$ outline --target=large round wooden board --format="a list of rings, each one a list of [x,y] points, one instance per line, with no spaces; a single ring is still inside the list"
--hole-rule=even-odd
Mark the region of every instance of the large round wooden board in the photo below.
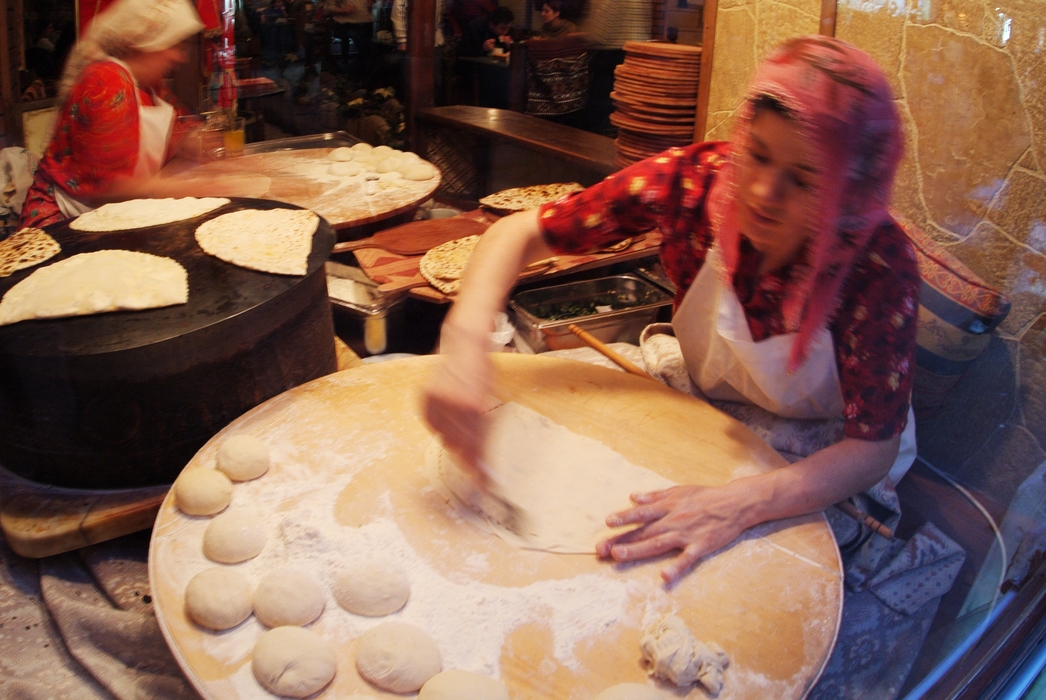
[[[434,177],[420,182],[403,179],[389,180],[387,175],[373,185],[374,193],[368,194],[368,186],[363,176],[345,177],[331,175],[328,170],[332,163],[326,156],[334,149],[325,147],[268,151],[199,164],[177,173],[170,170],[160,174],[178,180],[220,176],[228,179],[232,188],[242,187],[244,191],[234,191],[228,194],[255,197],[291,203],[315,211],[337,229],[359,226],[385,220],[414,209],[433,195],[442,180],[439,171],[433,165]]]
[[[822,515],[759,526],[702,563],[673,588],[664,589],[658,574],[663,560],[622,567],[587,555],[564,555],[517,549],[465,522],[434,485],[424,457],[431,438],[419,417],[419,387],[437,367],[438,357],[422,357],[371,365],[324,377],[272,399],[235,421],[201,449],[185,469],[211,468],[221,441],[238,432],[257,436],[269,445],[274,465],[263,478],[235,485],[231,508],[246,508],[265,516],[269,539],[261,556],[236,566],[255,579],[290,562],[311,569],[327,587],[337,571],[374,555],[407,569],[413,583],[406,608],[388,618],[421,626],[439,643],[445,668],[462,668],[502,678],[514,699],[589,700],[610,684],[645,681],[638,645],[643,626],[670,612],[681,615],[698,639],[719,643],[731,657],[720,698],[796,698],[804,696],[821,672],[834,644],[842,606],[842,577],[837,547]],[[784,461],[743,426],[705,404],[645,379],[573,361],[516,355],[498,355],[497,398],[530,407],[571,430],[603,442],[632,461],[682,483],[715,484],[782,466]],[[148,568],[157,616],[167,641],[189,679],[205,698],[268,698],[249,668],[252,645],[265,629],[253,618],[219,635],[194,626],[183,612],[184,589],[192,576],[213,565],[202,556],[201,538],[210,519],[183,516],[168,497],[161,509],[153,533]],[[317,697],[338,699],[359,691],[392,698],[365,683],[354,669],[355,638],[382,619],[359,618],[339,608],[328,591],[326,609],[311,628],[335,646],[338,665],[335,680]],[[686,697],[707,698],[703,689],[693,688]]]

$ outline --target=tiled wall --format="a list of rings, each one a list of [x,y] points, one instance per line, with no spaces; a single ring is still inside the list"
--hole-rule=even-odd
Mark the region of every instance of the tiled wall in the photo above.
[[[937,413],[919,423],[920,454],[1005,509],[1019,486],[1046,458],[1046,157],[1046,10],[1042,0],[1003,0],[989,4],[971,0],[841,1],[837,8],[836,36],[871,52],[890,76],[905,124],[908,148],[896,183],[894,205],[902,215],[916,223],[989,282],[1006,291],[1014,308],[985,354]],[[725,138],[743,87],[757,64],[780,39],[816,31],[821,3],[808,0],[720,0],[708,122],[708,138]]]

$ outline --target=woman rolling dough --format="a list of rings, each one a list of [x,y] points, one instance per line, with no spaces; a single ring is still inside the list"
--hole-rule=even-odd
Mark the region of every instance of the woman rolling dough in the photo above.
[[[186,42],[204,28],[194,7],[186,0],[119,0],[97,16],[70,54],[59,87],[60,108],[53,136],[37,169],[21,213],[20,226],[38,227],[75,217],[106,202],[143,196],[182,196],[209,192],[175,192],[153,178],[172,156],[186,134],[175,125],[180,114],[162,80],[189,57]]]
[[[681,552],[661,573],[674,582],[698,560],[760,523],[819,511],[891,477],[897,481],[914,458],[914,427],[910,403],[919,277],[907,237],[887,211],[902,144],[900,125],[885,76],[867,55],[844,42],[824,37],[803,37],[786,42],[755,73],[731,143],[704,143],[670,150],[619,172],[585,191],[497,222],[483,237],[469,263],[458,298],[443,327],[442,343],[445,359],[425,391],[425,417],[446,445],[477,473],[485,436],[483,414],[491,402],[492,365],[487,354],[491,324],[523,266],[551,255],[592,251],[656,226],[664,233],[660,254],[666,272],[678,286],[672,325],[690,380],[706,397],[756,405],[784,419],[843,418],[843,437],[783,469],[713,487],[686,485],[633,496],[634,507],[608,517],[608,526],[636,525],[631,532],[598,544],[597,554],[625,562],[677,551]]]

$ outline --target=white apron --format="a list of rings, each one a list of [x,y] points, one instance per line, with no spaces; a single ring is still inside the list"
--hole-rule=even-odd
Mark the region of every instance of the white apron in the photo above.
[[[134,92],[138,105],[139,127],[139,146],[136,164],[133,176],[137,179],[152,177],[158,173],[163,166],[175,118],[175,111],[173,106],[154,95],[155,106],[143,105],[138,97],[138,85],[129,68],[123,62],[109,58],[130,73],[134,82]],[[54,189],[57,206],[66,218],[73,218],[94,208],[68,194],[59,185]]]
[[[828,419],[841,417],[844,406],[831,334],[823,327],[812,339],[806,361],[793,375],[787,372],[789,354],[797,334],[791,333],[756,342],[752,338],[743,309],[733,290],[722,285],[720,271],[721,255],[714,245],[674,316],[672,325],[691,378],[708,398],[755,404],[783,418],[806,419]],[[907,425],[901,436],[899,455],[888,473],[895,485],[909,468],[916,455],[914,416],[910,408]]]

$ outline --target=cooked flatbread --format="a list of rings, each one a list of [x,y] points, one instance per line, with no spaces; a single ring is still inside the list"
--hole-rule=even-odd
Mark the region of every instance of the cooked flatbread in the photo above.
[[[18,270],[28,268],[47,260],[59,253],[61,249],[59,244],[48,234],[38,228],[25,228],[15,233],[5,240],[0,242],[0,277],[6,277]]]
[[[529,186],[509,189],[489,195],[479,200],[480,204],[490,208],[502,211],[524,211],[532,209],[545,203],[554,201],[566,194],[583,190],[583,186],[576,183],[559,183]]]
[[[277,208],[265,210],[245,209],[222,215],[201,224],[196,231],[196,240],[205,252],[229,263],[252,270],[277,274],[306,275],[313,236],[319,224],[319,216],[310,210]]]
[[[70,222],[70,229],[89,232],[104,232],[128,230],[171,223],[195,218],[229,203],[227,198],[199,198],[188,197],[177,199],[138,199],[106,204],[94,210],[85,213]]]
[[[12,324],[23,320],[88,315],[121,310],[138,310],[186,303],[188,299],[188,279],[186,270],[175,260],[145,253],[122,250],[104,250],[76,255],[37,270],[10,289],[0,302],[0,325]]]
[[[434,287],[445,294],[453,294],[457,292],[460,285],[460,280],[467,262],[479,240],[479,235],[473,235],[444,243],[429,250],[422,258],[419,264],[419,270],[422,276]]]

